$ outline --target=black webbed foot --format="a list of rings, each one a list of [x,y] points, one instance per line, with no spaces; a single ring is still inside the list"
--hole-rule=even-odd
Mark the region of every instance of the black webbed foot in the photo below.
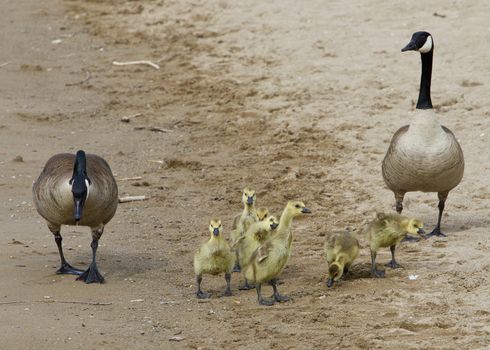
[[[444,233],[440,231],[440,228],[436,227],[433,231],[428,234],[427,237],[437,236],[438,237],[448,237]]]
[[[78,280],[82,280],[86,283],[104,283],[105,279],[104,278],[100,273],[97,268],[97,265],[94,263],[92,263],[87,270],[82,273],[77,279]]]
[[[226,289],[225,292],[222,293],[221,296],[224,297],[232,296],[232,292],[231,289]]]
[[[211,294],[205,292],[201,290],[199,290],[196,294],[197,298],[200,299],[207,299],[211,297]]]
[[[246,280],[244,284],[238,287],[239,290],[249,290],[255,288],[255,286],[250,285],[247,280]]]
[[[62,263],[60,267],[56,272],[58,274],[66,274],[81,275],[85,272],[84,271],[73,267],[69,264],[66,262],[64,263]]]
[[[290,300],[288,296],[282,295],[278,293],[275,294],[273,294],[272,297],[275,301],[280,302],[286,302]]]
[[[371,273],[372,277],[377,278],[384,278],[385,276],[385,271],[374,269],[376,270],[372,270]]]
[[[241,272],[241,268],[238,262],[234,265],[232,272]]]
[[[390,262],[386,263],[385,266],[388,267],[392,268],[393,269],[399,268],[403,268],[403,266],[399,264],[394,260],[390,260]]]
[[[259,300],[259,304],[262,305],[266,306],[270,306],[274,305],[275,302],[274,299],[264,298],[260,298]]]

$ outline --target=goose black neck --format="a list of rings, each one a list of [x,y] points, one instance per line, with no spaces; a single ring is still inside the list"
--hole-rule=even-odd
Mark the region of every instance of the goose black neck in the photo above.
[[[76,153],[74,168],[73,177],[83,175],[85,178],[86,174],[86,156],[84,151],[81,150]]]
[[[431,78],[433,58],[433,47],[429,52],[425,53],[421,53],[422,67],[419,95],[417,104],[416,109],[433,109],[430,92],[431,88]]]

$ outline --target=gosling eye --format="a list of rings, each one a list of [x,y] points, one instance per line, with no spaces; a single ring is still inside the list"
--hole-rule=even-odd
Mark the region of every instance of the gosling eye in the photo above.
[[[302,207],[298,204],[294,206],[299,209],[300,208]]]

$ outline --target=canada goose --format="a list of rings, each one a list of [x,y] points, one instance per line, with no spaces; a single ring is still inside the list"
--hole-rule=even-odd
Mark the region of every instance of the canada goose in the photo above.
[[[33,186],[33,200],[39,214],[47,221],[48,227],[53,234],[58,248],[62,266],[57,270],[57,274],[74,274],[79,275],[78,280],[82,280],[88,283],[96,282],[103,283],[105,278],[98,271],[96,261],[96,253],[98,246],[98,241],[102,235],[105,226],[115,214],[118,203],[118,188],[109,166],[105,160],[96,155],[86,153],[80,149],[76,155],[65,153],[55,155],[49,159],[39,177]],[[73,225],[90,226],[92,233],[92,262],[86,271],[79,270],[71,266],[65,259],[62,247],[62,237],[60,233],[61,225]]]
[[[300,201],[289,201],[284,210],[280,218],[279,224],[275,231],[268,240],[255,250],[245,268],[244,273],[246,280],[255,282],[259,305],[273,305],[275,301],[282,302],[289,300],[289,298],[278,293],[276,282],[276,277],[281,273],[288,261],[291,253],[292,243],[292,236],[291,227],[293,218],[305,213],[312,213],[309,209],[305,207],[304,203]],[[261,296],[261,284],[268,281],[273,286],[273,299],[266,299]]]
[[[256,212],[257,217],[258,221],[262,221],[268,217],[269,216],[269,212],[268,208],[263,207],[259,207]]]
[[[347,273],[352,263],[358,256],[360,247],[357,239],[348,232],[333,234],[325,243],[325,254],[328,266],[328,272],[327,287],[329,288],[333,286],[334,282],[338,281],[343,275]]]
[[[377,213],[377,217],[369,224],[365,230],[369,244],[371,255],[371,260],[372,264],[371,273],[373,277],[384,277],[384,271],[377,270],[375,261],[378,249],[384,247],[390,247],[391,254],[392,258],[390,262],[384,265],[393,268],[403,267],[397,263],[395,259],[395,249],[397,244],[409,233],[423,235],[425,234],[422,221],[405,217],[398,214],[393,214]]]
[[[222,225],[220,220],[214,219],[210,221],[209,229],[211,236],[209,240],[200,247],[194,256],[194,270],[196,275],[197,289],[196,295],[200,299],[210,298],[210,294],[201,290],[202,274],[206,274],[217,275],[221,273],[225,273],[225,278],[227,285],[227,287],[223,295],[226,296],[231,296],[232,294],[230,285],[232,268],[235,262],[235,256],[232,252],[229,245],[222,235]]]
[[[232,227],[231,238],[231,242],[237,242],[243,235],[251,224],[258,221],[257,215],[255,207],[256,197],[255,191],[248,188],[245,188],[242,193],[242,201],[244,208],[241,214],[235,216]],[[236,261],[235,265],[233,269],[234,272],[240,272],[241,270],[239,262],[238,250],[236,253]]]
[[[265,221],[260,221],[252,224],[247,231],[239,240],[236,244],[237,247],[240,266],[245,266],[249,262],[250,258],[255,250],[270,237],[272,231],[276,229],[278,225],[277,219],[273,216],[269,216]],[[245,281],[244,285],[239,287],[240,290],[248,290],[252,288],[249,284],[247,279],[245,277]]]
[[[422,61],[422,70],[419,94],[415,115],[410,125],[403,126],[394,134],[388,150],[382,163],[383,178],[389,189],[393,191],[396,201],[396,209],[399,214],[403,211],[403,199],[406,192],[416,191],[429,192],[437,192],[439,201],[438,207],[439,211],[437,225],[429,235],[445,236],[440,229],[442,214],[449,191],[459,184],[463,176],[464,170],[464,159],[462,150],[455,136],[448,128],[440,125],[433,110],[430,93],[432,66],[434,46],[432,36],[426,32],[416,32],[409,43],[401,51],[413,50],[420,52]]]

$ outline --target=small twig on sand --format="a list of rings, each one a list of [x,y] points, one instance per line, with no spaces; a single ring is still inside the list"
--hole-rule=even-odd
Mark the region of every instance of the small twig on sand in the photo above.
[[[142,115],[142,113],[137,113],[135,114],[121,117],[120,121],[122,122],[129,123],[131,119],[138,117]]]
[[[19,304],[41,303],[55,303],[74,304],[93,305],[95,306],[100,305],[104,306],[105,305],[112,305],[112,303],[110,302],[93,302],[75,301],[55,300],[40,300],[42,301],[36,300],[38,301],[18,301],[4,302],[0,302],[0,305]]]
[[[148,161],[153,163],[164,164],[164,161],[162,160],[148,160]]]
[[[149,199],[146,196],[142,195],[138,196],[132,196],[120,197],[119,199],[119,203],[123,203],[135,201],[141,201]]]
[[[42,302],[49,303],[55,303],[74,304],[92,305],[96,306],[100,305],[103,306],[112,305],[112,302],[93,302],[75,301],[71,301],[57,300],[49,301],[51,300],[42,301]]]
[[[140,60],[138,61],[129,61],[125,62],[113,61],[113,65],[121,66],[130,65],[139,65],[141,64],[148,65],[156,69],[160,69],[160,66],[150,61],[146,60]]]
[[[88,81],[91,77],[91,72],[89,70],[83,69],[81,70],[84,71],[86,75],[86,77],[81,81],[74,83],[66,83],[65,86],[73,86],[82,84]]]
[[[151,131],[164,133],[171,132],[171,130],[158,127],[150,126],[138,126],[133,129],[135,130],[147,130]]]
[[[1,67],[5,66],[11,63],[10,60],[9,62],[5,62],[0,64],[0,68]]]
[[[134,177],[129,177],[118,179],[116,180],[121,181],[131,181],[140,180],[143,178],[140,176],[136,176]]]

